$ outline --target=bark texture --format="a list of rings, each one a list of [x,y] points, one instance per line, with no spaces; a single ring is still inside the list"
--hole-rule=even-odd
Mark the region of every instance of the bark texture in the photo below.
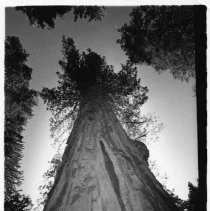
[[[49,194],[47,202],[44,211],[174,211],[179,209],[172,203],[169,195],[163,190],[162,186],[156,179],[148,167],[147,159],[149,155],[147,147],[142,143],[138,143],[129,139],[126,133],[120,124],[113,111],[110,103],[101,94],[93,90],[87,96],[85,100],[81,105],[78,116],[71,134],[67,142],[67,146],[64,153],[62,161],[57,173],[54,185]]]

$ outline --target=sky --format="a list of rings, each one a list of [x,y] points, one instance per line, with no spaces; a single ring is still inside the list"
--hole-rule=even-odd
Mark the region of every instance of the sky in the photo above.
[[[158,135],[159,141],[148,144],[151,159],[155,160],[161,171],[165,172],[168,178],[166,184],[169,189],[175,189],[174,193],[183,199],[187,199],[188,195],[188,182],[195,184],[198,177],[197,162],[196,98],[194,96],[193,87],[195,82],[192,80],[188,83],[182,82],[173,78],[168,71],[159,75],[152,67],[144,65],[137,65],[138,75],[141,78],[142,84],[147,86],[149,90],[148,99],[142,109],[143,113],[152,113],[158,117],[160,123],[163,123],[164,127]],[[61,51],[63,35],[72,37],[76,44],[77,48],[83,51],[89,48],[101,55],[106,57],[108,64],[113,65],[116,71],[120,71],[121,63],[125,63],[127,58],[123,51],[115,41],[120,38],[120,33],[116,30],[129,20],[129,14],[132,7],[107,7],[106,16],[100,21],[89,22],[86,20],[79,20],[73,23],[73,16],[69,13],[65,14],[62,20],[57,18],[55,28],[50,30],[46,29],[43,30],[29,25],[26,16],[19,11],[16,11],[12,8],[7,8],[6,13],[6,35],[14,36],[18,36],[24,48],[30,54],[27,64],[33,68],[32,79],[29,87],[40,90],[44,87],[53,88],[57,83],[56,71],[60,70],[58,60],[62,58]],[[24,155],[22,163],[22,167],[25,179],[22,186],[23,192],[30,195],[34,204],[39,196],[38,188],[42,183],[42,176],[49,166],[48,162],[52,159],[54,152],[52,146],[53,140],[50,136],[49,125],[50,112],[46,111],[46,107],[40,98],[38,105],[34,109],[34,116],[29,120],[24,132],[24,136],[25,148],[23,152]]]

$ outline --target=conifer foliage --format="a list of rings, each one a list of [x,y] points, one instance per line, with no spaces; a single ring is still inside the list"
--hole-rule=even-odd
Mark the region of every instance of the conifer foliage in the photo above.
[[[195,78],[195,63],[194,24],[193,20],[194,16],[194,10],[192,6],[141,6],[133,9],[130,15],[131,19],[129,24],[124,24],[120,30],[121,34],[121,38],[117,41],[128,56],[131,62],[135,64],[139,64],[146,63],[153,66],[158,72],[169,70],[173,76],[173,77],[187,82],[191,77]]]
[[[80,52],[76,47],[74,41],[70,38],[63,37],[63,47],[62,51],[63,57],[59,62],[61,66],[62,70],[57,72],[59,79],[57,88],[51,88],[53,89],[43,88],[41,95],[48,106],[48,109],[52,111],[53,115],[51,122],[51,128],[54,135],[64,127],[62,126],[75,120],[80,103],[86,100],[86,96],[91,88],[95,87],[97,91],[102,93],[103,97],[112,103],[114,110],[124,127],[130,130],[130,134],[132,138],[135,137],[144,138],[142,131],[147,132],[139,129],[147,124],[150,124],[152,119],[141,115],[140,110],[141,106],[146,102],[148,89],[145,87],[140,85],[140,80],[137,76],[137,69],[129,62],[127,62],[118,73],[114,72],[113,66],[107,64],[105,57],[102,57],[90,49],[85,52]],[[137,125],[139,130],[136,129]]]
[[[15,8],[18,10],[20,10],[25,14],[26,14],[29,20],[31,25],[37,25],[37,26],[42,28],[42,29],[48,26],[50,28],[54,28],[55,25],[55,21],[56,17],[63,17],[64,14],[68,12],[73,12],[74,17],[74,21],[77,21],[78,18],[82,18],[87,19],[87,17],[89,21],[96,20],[100,20],[103,16],[103,7],[93,6],[23,6]]]
[[[20,42],[18,37],[8,36],[5,43],[5,123],[4,140],[5,162],[5,205],[8,208],[12,201],[16,201],[23,197],[18,194],[18,187],[21,183],[22,179],[22,173],[20,170],[20,164],[22,157],[22,151],[24,146],[22,133],[26,124],[28,119],[32,116],[32,107],[36,105],[37,99],[37,92],[34,90],[29,88],[29,82],[31,78],[32,69],[26,65],[28,55],[22,46]],[[27,198],[23,198],[24,201]]]
[[[56,173],[61,162],[61,157],[62,157],[60,153],[56,153],[56,154],[52,159],[50,162],[50,166],[48,170],[44,173],[43,178],[44,179],[43,184],[39,186],[40,197],[39,198],[37,201],[37,207],[36,205],[35,210],[43,210],[44,206],[45,205],[47,200],[47,196],[49,192],[53,185],[56,174]]]
[[[5,211],[31,211],[32,206],[32,202],[30,198],[30,197],[17,193],[11,197],[9,198],[11,199],[6,200],[5,203]]]

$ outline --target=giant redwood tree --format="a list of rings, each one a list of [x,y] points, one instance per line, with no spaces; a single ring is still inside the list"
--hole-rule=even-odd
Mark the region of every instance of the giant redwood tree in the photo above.
[[[147,88],[140,85],[140,79],[137,79],[137,73],[130,63],[123,65],[121,71],[115,73],[113,67],[107,64],[104,58],[89,49],[87,52],[80,52],[76,47],[72,39],[63,37],[63,59],[58,63],[62,66],[62,71],[57,73],[59,78],[58,86],[52,89],[44,88],[42,91],[42,96],[53,114],[51,125],[54,130],[65,124],[70,119],[75,117],[73,128],[67,141],[67,145],[63,155],[61,164],[58,168],[54,184],[48,195],[48,198],[44,210],[47,211],[84,211],[91,210],[98,211],[107,210],[112,211],[123,210],[140,210],[144,211],[153,210],[163,211],[178,210],[169,196],[162,186],[156,179],[150,170],[147,161],[149,154],[147,147],[140,140],[145,134],[144,130],[138,130],[148,120],[140,117],[140,108],[147,99]],[[131,139],[121,125],[120,122],[133,134],[137,134],[138,140]]]

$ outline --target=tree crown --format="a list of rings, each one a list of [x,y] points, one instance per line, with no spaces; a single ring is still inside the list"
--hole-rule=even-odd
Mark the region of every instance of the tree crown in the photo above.
[[[31,25],[35,25],[34,24],[43,29],[47,26],[50,28],[54,28],[55,24],[55,21],[56,17],[63,17],[64,14],[70,11],[72,11],[74,15],[74,21],[77,21],[78,18],[87,18],[90,20],[88,21],[96,20],[100,20],[103,16],[103,11],[104,7],[92,6],[26,6],[22,7],[16,7],[16,10],[20,10],[25,14],[26,14],[29,20]]]
[[[139,64],[146,63],[152,66],[159,72],[169,69],[172,74],[175,78],[187,81],[192,77],[195,77],[195,61],[194,30],[193,17],[194,15],[192,6],[141,6],[133,9],[130,15],[131,19],[129,24],[125,24],[119,31],[121,34],[121,38],[117,41],[128,56],[131,62],[135,64]]]
[[[51,120],[51,128],[52,132],[58,130],[64,130],[63,122],[73,120],[75,120],[80,103],[86,98],[88,92],[94,87],[98,90],[103,93],[103,97],[112,103],[114,110],[124,127],[129,129],[130,136],[141,139],[145,137],[148,131],[147,128],[150,123],[154,124],[154,119],[150,116],[149,118],[145,116],[141,115],[141,106],[146,102],[148,89],[140,84],[141,80],[137,76],[137,69],[129,62],[126,63],[118,73],[114,72],[113,66],[107,64],[105,57],[102,57],[95,52],[89,49],[85,52],[80,52],[76,47],[74,41],[70,38],[63,37],[62,41],[63,45],[62,51],[63,57],[59,62],[61,66],[62,70],[57,72],[58,78],[59,78],[57,87],[51,89],[43,88],[41,95],[53,114],[53,118]]]

